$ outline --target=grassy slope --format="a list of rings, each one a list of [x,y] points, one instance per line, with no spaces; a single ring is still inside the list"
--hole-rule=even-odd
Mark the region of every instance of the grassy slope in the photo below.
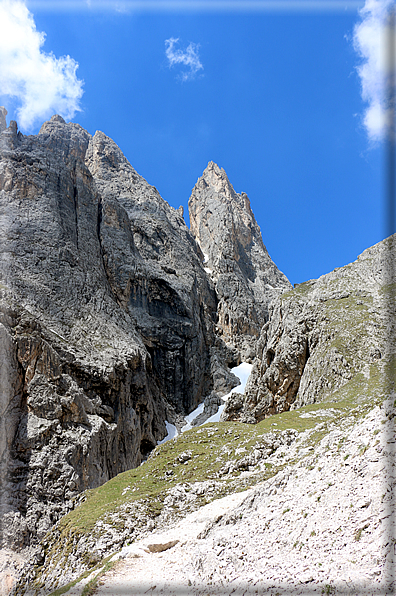
[[[241,459],[241,454],[235,452],[245,446],[248,453],[270,431],[292,429],[305,434],[304,448],[301,453],[301,459],[307,456],[307,448],[312,456],[314,448],[326,433],[346,420],[351,421],[359,419],[376,405],[381,404],[384,396],[384,378],[380,371],[380,363],[371,364],[369,379],[362,374],[355,375],[351,381],[333,393],[331,401],[306,406],[300,409],[273,416],[256,425],[246,425],[239,423],[215,423],[193,429],[174,439],[157,447],[148,460],[141,467],[122,473],[97,489],[86,491],[84,503],[61,519],[58,527],[59,533],[54,541],[48,536],[47,562],[49,557],[53,565],[66,563],[68,555],[82,536],[93,535],[97,540],[112,527],[118,532],[124,529],[123,521],[135,514],[137,505],[145,520],[154,519],[160,514],[167,491],[177,484],[211,480],[216,481],[216,490],[206,493],[182,512],[175,510],[175,516],[184,515],[192,509],[232,492],[243,490],[273,476],[286,465],[291,465],[293,461],[281,461],[275,466],[266,465],[263,470],[256,466],[255,474],[247,475],[239,471],[219,478],[218,472],[226,461]],[[86,551],[86,575],[95,569],[99,572],[109,559],[99,560]],[[45,570],[37,569],[35,585],[38,590],[42,587],[44,578],[40,572]],[[177,458],[187,450],[191,452],[191,458],[186,465]],[[174,473],[169,477],[165,473],[171,469]],[[60,595],[63,591],[57,590],[53,596]]]
[[[256,425],[227,422],[214,423],[190,430],[175,439],[157,447],[145,464],[138,468],[124,472],[100,487],[86,492],[86,501],[63,518],[60,524],[61,531],[91,532],[99,519],[103,519],[120,506],[143,499],[149,500],[153,516],[162,509],[162,501],[166,491],[176,484],[210,480],[219,480],[217,473],[226,461],[239,459],[235,451],[244,446],[249,453],[258,441],[270,430],[294,429],[300,432],[315,429],[319,424],[324,424],[321,434],[325,432],[329,418],[325,410],[332,409],[331,421],[336,422],[347,417],[359,417],[382,400],[380,396],[383,388],[379,372],[379,365],[372,364],[370,378],[365,378],[363,374],[358,374],[346,385],[334,393],[332,401],[306,406],[298,410],[282,413],[268,418]],[[221,492],[226,495],[229,491],[228,486],[233,490],[238,472],[222,480],[223,486]],[[255,477],[249,477],[248,481],[250,485],[273,475],[276,470],[269,469]],[[187,450],[191,451],[192,457],[186,464],[179,463],[178,456]],[[308,440],[308,445],[314,445],[318,441],[317,433],[313,433]],[[301,417],[302,414],[318,412],[316,417]],[[170,478],[164,474],[169,468],[174,472]]]

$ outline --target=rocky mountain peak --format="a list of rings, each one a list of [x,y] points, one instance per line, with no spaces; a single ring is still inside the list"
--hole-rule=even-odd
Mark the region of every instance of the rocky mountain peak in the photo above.
[[[205,203],[211,203],[210,208],[215,207],[217,212],[227,219],[227,224],[231,226],[233,233],[237,233],[240,237],[241,241],[245,244],[251,240],[251,234],[247,231],[254,228],[258,237],[262,243],[260,230],[257,224],[250,206],[250,202],[245,192],[236,193],[224,169],[220,167],[211,160],[194,187],[200,194],[200,199],[205,198]],[[197,222],[196,216],[191,223],[191,229],[198,240],[200,233],[204,233],[204,229],[196,230],[192,228]],[[192,200],[190,209],[194,210],[194,203]]]
[[[246,193],[236,193],[225,171],[213,162],[210,162],[193,189],[189,202],[191,230],[203,253],[206,270],[211,276],[214,282],[219,300],[218,311],[218,330],[227,342],[237,347],[244,358],[252,358],[252,338],[258,337],[261,328],[267,318],[269,302],[283,291],[288,290],[291,286],[284,274],[280,272],[269,256],[263,242],[260,229],[252,212],[249,199]]]
[[[197,184],[202,183],[203,185],[207,184],[209,186],[214,188],[218,192],[223,191],[227,197],[231,199],[235,193],[233,188],[224,169],[220,167],[213,161],[209,161],[207,166],[203,172],[202,176],[198,180]]]
[[[172,422],[194,409],[217,386],[212,364],[213,322],[216,306],[215,291],[203,268],[195,242],[180,213],[163,200],[156,189],[134,170],[115,143],[100,131],[93,137],[80,126],[55,115],[42,126],[38,135],[25,136],[17,132],[16,122],[0,131],[0,229],[6,232],[0,235],[0,362],[0,477],[7,479],[0,487],[0,545],[22,548],[41,538],[81,491],[101,484],[122,471],[138,465],[166,434],[165,420]],[[44,478],[39,470],[53,467],[57,470]],[[4,127],[6,110],[0,111]]]
[[[45,147],[57,152],[65,159],[71,159],[73,163],[79,162],[83,164],[88,146],[91,136],[81,125],[72,122],[66,123],[64,119],[59,115],[53,115],[50,120],[43,123],[38,134],[38,138]]]
[[[178,585],[187,580],[195,594],[219,579],[218,570],[225,570],[227,584],[247,578],[250,587],[254,562],[255,590],[279,580],[279,586],[303,585],[334,579],[370,577],[384,582],[388,554],[393,554],[392,536],[379,525],[390,517],[392,470],[385,463],[392,457],[394,394],[391,399],[394,365],[394,271],[396,235],[365,251],[355,262],[293,289],[269,256],[246,194],[236,192],[223,169],[211,161],[195,185],[189,201],[191,233],[183,220],[183,208],[173,209],[132,166],[114,142],[101,131],[94,135],[56,115],[44,123],[38,135],[24,136],[12,120],[7,128],[5,108],[0,108],[0,447],[0,585],[7,594],[15,575],[22,575],[12,594],[38,596],[76,588],[80,575],[87,587],[87,571],[96,582],[109,555],[143,537],[139,569],[151,571],[154,555],[177,547],[183,567]],[[242,359],[254,361],[244,394],[233,392],[226,400],[221,421],[261,422],[260,426],[211,424],[155,448],[159,441],[171,438],[170,426],[184,427],[185,415],[204,405],[190,425],[199,425],[210,417],[237,380],[228,370]],[[208,511],[196,513],[198,506],[226,494],[231,498]],[[282,544],[275,567],[262,566],[264,546],[272,556]],[[228,493],[257,484],[244,503]],[[172,526],[173,536],[161,540],[147,532]],[[176,522],[190,511],[196,517],[183,528],[175,529]],[[332,568],[315,570],[319,552],[323,560],[335,561]],[[362,547],[373,556],[360,562]],[[285,554],[294,560],[285,573]],[[133,582],[140,580],[133,560]],[[264,419],[279,413],[275,423]],[[335,592],[329,583],[321,591]],[[291,522],[297,527],[288,535]]]
[[[91,143],[86,157],[88,166],[93,176],[96,176],[100,179],[107,179],[109,176],[108,172],[116,170],[123,166],[134,172],[138,176],[137,174],[125,157],[121,150],[112,139],[100,131],[96,131]]]

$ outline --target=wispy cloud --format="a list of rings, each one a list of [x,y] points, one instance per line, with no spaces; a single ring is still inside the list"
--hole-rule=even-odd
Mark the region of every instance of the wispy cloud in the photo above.
[[[37,31],[33,17],[22,0],[0,0],[0,96],[8,96],[17,102],[19,106],[17,110],[19,126],[24,130],[29,131],[39,122],[56,112],[68,119],[72,118],[79,109],[79,101],[83,93],[83,82],[77,78],[76,73],[79,64],[69,56],[55,57],[53,53],[46,53],[42,49],[45,39],[45,33]]]
[[[358,72],[361,80],[361,91],[363,100],[369,104],[364,114],[364,125],[371,140],[378,141],[384,138],[392,125],[394,110],[394,103],[392,89],[394,82],[394,67],[395,59],[390,56],[392,45],[390,41],[395,32],[390,29],[392,22],[390,18],[390,12],[394,7],[394,0],[366,0],[365,4],[360,13],[362,19],[360,23],[355,26],[353,40],[355,49],[362,60],[358,68]]]
[[[199,70],[203,70],[203,66],[199,58],[198,51],[199,45],[191,42],[185,50],[176,47],[180,38],[171,38],[166,40],[165,39],[166,55],[168,62],[169,68],[178,65],[183,67],[187,67],[187,70],[183,69],[179,76],[180,76],[181,80],[185,81],[193,79]]]

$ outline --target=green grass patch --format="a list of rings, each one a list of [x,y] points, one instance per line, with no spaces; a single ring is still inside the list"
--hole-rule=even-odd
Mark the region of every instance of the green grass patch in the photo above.
[[[327,422],[353,416],[358,419],[366,414],[373,405],[381,403],[381,378],[377,364],[373,364],[371,377],[367,380],[362,373],[355,375],[352,380],[331,395],[331,401],[312,404],[301,408],[272,416],[255,425],[251,425],[235,422],[222,422],[209,424],[192,429],[156,448],[148,459],[142,466],[122,473],[98,488],[86,491],[85,495],[86,499],[80,506],[66,515],[60,522],[60,532],[83,533],[91,531],[99,519],[104,519],[122,505],[132,504],[137,501],[143,501],[148,511],[154,517],[160,513],[163,506],[162,502],[167,490],[179,483],[189,483],[210,480],[218,480],[218,472],[227,461],[240,459],[252,449],[254,445],[270,431],[283,431],[291,428],[300,432],[313,429],[321,422],[325,424],[313,432],[308,441],[307,446],[315,446],[327,433]],[[186,464],[179,462],[179,456],[186,451],[191,452],[191,457]],[[222,478],[226,495],[227,487],[236,477]],[[266,472],[269,477],[275,474],[278,470],[267,467]],[[247,452],[235,453],[241,447],[245,448]],[[325,414],[328,409],[334,410],[329,417]],[[256,480],[263,480],[261,474]],[[313,415],[322,411],[323,415]],[[255,483],[255,478],[251,478],[251,483]],[[307,413],[312,416],[304,417]]]
[[[379,290],[379,294],[384,298],[387,299],[394,298],[396,295],[396,283],[392,283],[390,284],[386,284],[382,286]]]
[[[98,586],[99,581],[101,577],[111,569],[113,568],[116,563],[115,561],[109,561],[105,563],[105,564],[98,574],[87,583],[82,592],[80,596],[93,596]]]
[[[306,297],[313,288],[316,280],[310,280],[296,285],[293,289],[286,292],[281,295],[282,301],[291,297],[295,297],[297,298],[302,297]]]

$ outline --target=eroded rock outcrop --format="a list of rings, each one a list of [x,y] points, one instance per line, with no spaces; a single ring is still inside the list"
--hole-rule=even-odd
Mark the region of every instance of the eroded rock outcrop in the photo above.
[[[258,352],[244,396],[235,394],[228,400],[222,419],[254,423],[270,415],[327,399],[333,393],[332,399],[337,399],[336,391],[349,382],[356,383],[356,394],[359,394],[359,379],[364,376],[378,383],[379,375],[376,365],[385,355],[388,360],[396,347],[389,343],[393,304],[387,297],[392,291],[392,267],[396,254],[396,237],[393,236],[364,251],[356,261],[319,278],[300,284],[292,291],[284,294],[272,303],[269,321],[263,327],[258,344]]]
[[[260,229],[254,217],[247,194],[235,192],[224,170],[219,168],[214,162],[210,162],[197,182],[189,200],[189,210],[191,229],[202,251],[206,270],[214,281],[219,302],[218,307],[218,331],[227,343],[239,349],[243,359],[251,360],[254,356],[254,345],[262,326],[268,318],[268,306],[272,299],[292,287],[286,277],[276,266],[271,259],[263,243]]]
[[[6,117],[8,112],[7,111],[4,107],[0,106],[0,132],[2,132],[7,128]]]

